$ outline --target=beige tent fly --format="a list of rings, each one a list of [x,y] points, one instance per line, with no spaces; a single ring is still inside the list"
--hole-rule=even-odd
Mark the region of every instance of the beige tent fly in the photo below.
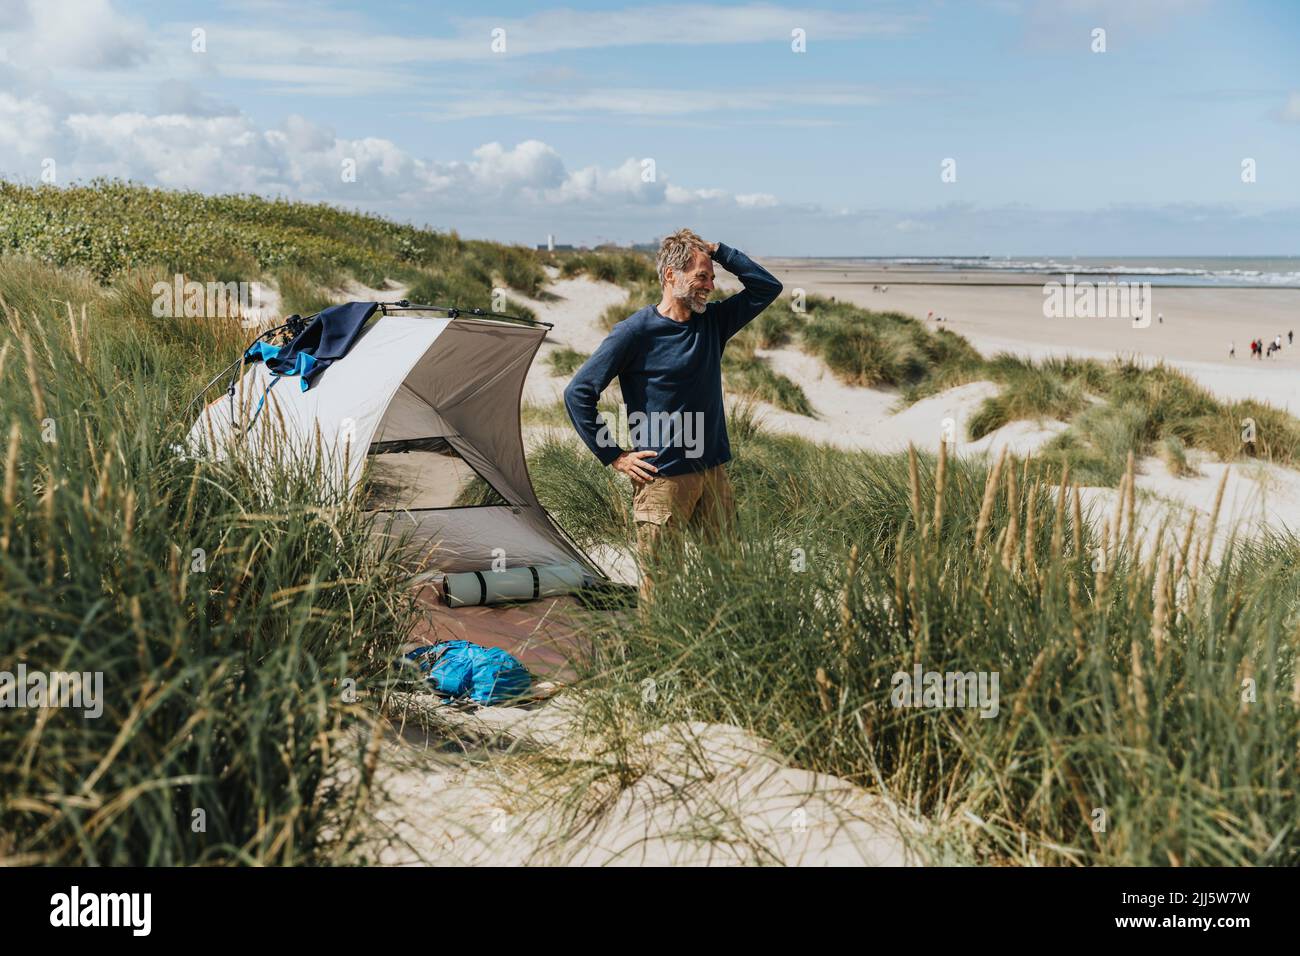
[[[370,465],[366,508],[376,514],[385,533],[405,536],[428,557],[427,567],[444,572],[481,571],[500,566],[573,565],[589,584],[605,576],[556,526],[537,499],[527,470],[520,426],[520,402],[526,374],[548,326],[479,318],[421,316],[379,309],[344,357],[332,364],[306,392],[293,377],[270,389],[274,378],[262,361],[249,364],[230,393],[208,404],[188,433],[191,453],[226,457],[234,443],[256,456],[280,448],[307,468],[319,461],[324,475],[348,496],[355,496]]]

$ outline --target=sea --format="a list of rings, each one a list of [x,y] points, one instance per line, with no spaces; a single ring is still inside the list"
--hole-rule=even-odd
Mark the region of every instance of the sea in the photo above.
[[[1054,276],[1069,274],[1095,281],[1112,279],[1137,278],[1152,285],[1232,287],[1300,288],[1300,256],[1280,257],[1173,257],[1167,258],[1129,257],[978,256],[974,257],[836,257],[834,261],[875,266],[911,267],[928,271],[985,272]]]

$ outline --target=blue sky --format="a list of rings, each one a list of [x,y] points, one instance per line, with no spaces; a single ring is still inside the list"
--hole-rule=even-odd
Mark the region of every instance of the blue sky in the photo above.
[[[343,203],[476,236],[516,241],[645,241],[683,224],[765,254],[874,255],[950,254],[1203,255],[1300,254],[1300,2],[1205,0],[968,0],[961,2],[770,4],[291,2],[146,2],[134,0],[0,0],[0,175],[33,182],[54,158],[60,183],[104,174],[205,191],[253,191]],[[790,49],[794,29],[806,31],[806,53]],[[1244,159],[1255,161],[1255,182],[1242,182]],[[493,30],[504,30],[505,51],[492,51]],[[946,159],[955,160],[955,182],[940,177]],[[1105,53],[1092,51],[1098,28],[1105,30]],[[203,30],[204,51],[193,50],[195,29]]]

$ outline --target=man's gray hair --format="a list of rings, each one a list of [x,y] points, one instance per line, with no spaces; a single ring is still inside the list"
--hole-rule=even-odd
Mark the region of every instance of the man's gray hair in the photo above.
[[[666,272],[669,267],[673,268],[675,274],[679,274],[689,266],[697,250],[709,254],[708,246],[698,235],[688,228],[683,228],[662,239],[657,258],[657,268],[661,286],[666,280]]]

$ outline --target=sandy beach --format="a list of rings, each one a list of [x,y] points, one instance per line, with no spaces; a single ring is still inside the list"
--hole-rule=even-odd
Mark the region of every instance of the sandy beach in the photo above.
[[[964,336],[986,355],[1005,351],[1037,358],[1050,355],[1108,358],[1118,355],[1164,361],[1185,370],[1224,399],[1258,398],[1294,410],[1300,409],[1300,340],[1287,347],[1287,332],[1300,332],[1300,289],[1152,286],[1152,308],[1165,319],[1140,329],[1124,318],[1045,318],[1043,282],[1065,278],[1017,274],[957,272],[898,267],[866,266],[859,262],[809,259],[774,259],[764,263],[785,285],[787,290],[799,289],[877,310],[894,310],[924,320],[930,312],[945,319],[940,325]],[[1252,360],[1248,344],[1253,337],[1268,340],[1280,334],[1285,348],[1271,358]],[[1236,342],[1236,359],[1229,358],[1229,344]]]

